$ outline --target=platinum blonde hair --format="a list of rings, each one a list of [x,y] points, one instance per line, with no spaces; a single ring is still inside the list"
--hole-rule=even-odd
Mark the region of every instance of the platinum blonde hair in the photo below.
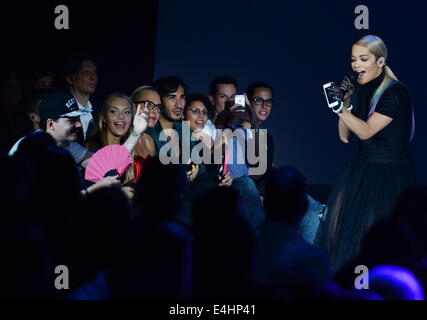
[[[368,49],[371,53],[375,55],[377,61],[380,57],[384,57],[387,62],[388,56],[388,51],[386,46],[383,40],[379,37],[375,35],[366,35],[361,38],[354,43],[354,45],[359,45],[364,47]],[[392,78],[390,79],[394,80],[398,80],[397,78],[390,68],[384,62],[384,66],[386,77]]]

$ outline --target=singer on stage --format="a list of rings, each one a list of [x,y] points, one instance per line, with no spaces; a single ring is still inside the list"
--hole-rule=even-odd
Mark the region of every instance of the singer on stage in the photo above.
[[[376,222],[390,216],[392,207],[400,194],[408,187],[416,183],[415,170],[410,158],[409,144],[413,137],[415,126],[413,110],[408,90],[396,77],[387,65],[387,49],[383,41],[378,36],[366,35],[352,45],[351,58],[351,68],[359,75],[354,83],[346,76],[338,89],[336,85],[332,90],[344,104],[341,112],[337,113],[339,118],[338,125],[341,142],[348,143],[353,135],[359,139],[359,150],[355,159],[348,165],[331,194],[328,201],[329,210],[318,231],[315,243],[328,252],[335,270],[345,267],[357,254],[362,240],[368,229]]]

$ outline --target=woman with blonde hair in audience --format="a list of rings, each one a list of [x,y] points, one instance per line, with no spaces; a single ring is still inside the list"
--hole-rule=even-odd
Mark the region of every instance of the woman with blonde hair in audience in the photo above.
[[[88,150],[94,153],[105,146],[116,144],[123,145],[129,150],[133,150],[134,149],[128,146],[131,135],[139,136],[134,129],[133,124],[135,114],[135,110],[133,102],[126,94],[115,92],[108,95],[105,99],[102,107],[97,125],[92,134],[87,140],[85,146]],[[135,180],[134,165],[132,165],[127,171],[124,178],[123,184],[129,186],[134,184]],[[133,194],[133,190],[129,188],[122,189],[127,193],[129,192]],[[147,120],[148,122],[147,108],[143,108]],[[131,155],[132,162],[134,163],[134,150]]]

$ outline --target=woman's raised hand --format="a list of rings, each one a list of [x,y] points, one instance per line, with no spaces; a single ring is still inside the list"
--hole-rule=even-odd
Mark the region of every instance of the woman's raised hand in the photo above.
[[[139,104],[136,111],[133,122],[133,126],[135,131],[140,135],[141,135],[147,130],[149,122],[150,116],[150,110],[149,110],[147,105],[143,106],[142,104]]]

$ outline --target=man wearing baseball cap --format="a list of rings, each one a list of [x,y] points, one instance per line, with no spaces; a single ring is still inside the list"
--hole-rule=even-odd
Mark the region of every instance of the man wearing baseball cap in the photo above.
[[[81,127],[80,116],[91,112],[91,110],[80,110],[74,97],[70,93],[64,92],[55,92],[45,97],[41,102],[39,107],[40,125],[41,130],[51,135],[60,147],[67,147],[69,143],[78,139],[79,129]]]
[[[59,146],[66,148],[71,154],[77,164],[90,157],[93,154],[76,142],[78,138],[79,130],[81,126],[79,115],[86,114],[91,110],[79,110],[78,106],[73,96],[66,92],[54,92],[44,97],[41,101],[38,108],[38,113],[40,120],[39,124],[40,130],[35,131],[43,131],[51,135]],[[12,156],[18,149],[21,142],[25,137],[24,137],[17,141],[10,151],[8,156]]]

